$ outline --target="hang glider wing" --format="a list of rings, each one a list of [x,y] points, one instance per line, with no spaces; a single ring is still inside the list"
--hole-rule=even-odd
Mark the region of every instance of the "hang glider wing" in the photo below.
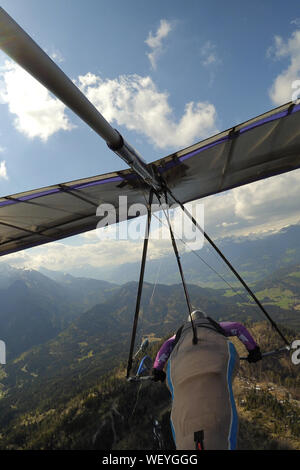
[[[278,174],[293,170],[300,167],[300,106],[290,103],[183,150],[156,161],[153,164],[162,175],[176,197],[184,203]],[[119,196],[127,196],[127,206],[137,203],[145,204],[146,185],[131,169],[118,172],[97,176],[43,188],[6,197],[0,198],[0,256],[95,229],[101,217],[96,215],[97,208],[101,203],[110,204],[117,209],[116,221],[128,220],[126,206],[119,207]]]
[[[127,162],[131,169],[56,185],[6,197],[0,198],[0,256],[95,229],[101,217],[95,213],[99,205],[104,203],[112,205],[116,210],[116,219],[112,218],[110,223],[129,219],[126,208],[137,202],[145,205],[145,194],[151,187],[159,191],[161,187],[159,172],[177,199],[184,203],[278,174],[295,169],[300,167],[300,104],[289,103],[224,132],[148,165],[141,157],[105,119],[66,75],[9,15],[0,6],[0,48],[61,100],[99,135],[117,155]],[[127,196],[127,207],[120,207],[119,196]]]
[[[163,169],[165,179],[168,181],[168,165],[170,169],[170,176],[169,185],[174,185],[174,192],[178,200],[185,202],[197,199],[282,173],[300,168],[300,105],[291,102],[286,104],[201,142],[155,163]],[[179,163],[176,177],[176,162]]]

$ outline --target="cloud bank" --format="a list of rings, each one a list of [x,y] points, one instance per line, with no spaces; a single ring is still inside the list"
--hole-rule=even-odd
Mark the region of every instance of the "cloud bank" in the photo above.
[[[177,148],[190,145],[217,132],[216,121],[217,112],[213,104],[206,102],[188,102],[181,117],[177,120],[169,102],[169,95],[165,92],[160,92],[153,81],[149,76],[143,77],[137,74],[129,75],[124,75],[114,79],[104,79],[92,73],[88,73],[79,77],[76,83],[87,97],[105,117],[109,122],[124,126],[128,129],[146,137],[150,143],[161,149],[169,147]],[[0,98],[3,104],[7,104],[11,113],[15,116],[14,125],[18,131],[30,139],[37,138],[45,141],[58,131],[69,131],[74,128],[67,115],[65,105],[51,95],[46,89],[15,63],[7,61],[0,72],[1,85],[0,90]]]
[[[147,137],[148,141],[161,149],[169,147],[181,147],[190,145],[217,132],[216,123],[217,114],[214,105],[207,102],[190,102],[186,104],[183,115],[176,121],[173,111],[168,101],[169,97],[167,93],[160,92],[153,81],[149,76],[143,77],[139,75],[124,75],[114,79],[103,79],[99,76],[89,73],[79,77],[78,82],[80,88],[88,98],[105,117],[109,122],[124,126],[129,130],[134,131]]]

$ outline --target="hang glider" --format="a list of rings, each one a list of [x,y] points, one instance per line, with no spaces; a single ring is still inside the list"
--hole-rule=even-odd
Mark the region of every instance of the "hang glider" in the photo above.
[[[110,203],[118,210],[120,195],[128,197],[127,205],[138,203],[146,204],[144,194],[151,188],[159,193],[162,188],[162,182],[170,188],[177,199],[183,203],[198,199],[262,179],[299,168],[300,164],[300,105],[291,102],[180,151],[148,164],[103,117],[74,84],[4,10],[0,8],[0,48],[30,73],[60,99],[104,139],[108,146],[129,165],[130,169],[59,184],[0,198],[0,255],[11,253],[95,229],[100,219],[95,212],[100,203]],[[117,222],[131,218],[121,210],[117,214]]]

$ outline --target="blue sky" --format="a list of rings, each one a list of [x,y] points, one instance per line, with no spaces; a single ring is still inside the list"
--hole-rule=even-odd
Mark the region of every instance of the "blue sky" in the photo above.
[[[52,0],[2,0],[2,7],[9,13],[82,89],[104,115],[144,157],[148,162],[185,147],[291,100],[292,82],[300,77],[300,19],[299,2],[263,1],[242,2],[234,1],[150,1]],[[43,92],[12,63],[4,53],[0,53],[0,182],[1,196],[125,168],[125,164],[109,150],[100,138],[50,94]],[[221,227],[220,214],[224,214],[224,205],[232,211],[224,215],[223,230],[243,207],[244,220],[248,220],[249,200],[257,195],[258,214],[247,231],[274,229],[300,219],[291,200],[299,196],[292,188],[285,201],[279,201],[277,223],[273,216],[267,221],[268,207],[273,206],[279,186],[298,186],[299,172],[274,178],[268,187],[268,205],[259,205],[266,195],[266,190],[246,187],[219,198],[219,212],[209,198],[207,205],[210,210],[208,224]],[[24,255],[27,260],[31,253],[42,253],[49,258],[50,245],[43,249],[30,250]],[[86,243],[88,238],[76,238],[78,244]],[[61,242],[52,249],[63,250]]]

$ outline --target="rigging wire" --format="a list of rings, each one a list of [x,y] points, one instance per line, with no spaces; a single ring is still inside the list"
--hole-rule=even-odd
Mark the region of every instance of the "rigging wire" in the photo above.
[[[187,242],[176,233],[173,227],[173,232],[178,240],[181,242],[195,255],[210,269],[225,283],[226,283],[229,288],[236,293],[237,297],[238,295],[242,301],[248,303],[249,299],[250,298],[247,298],[242,294],[233,286],[215,269],[206,261],[200,256],[198,252],[194,250],[189,246]],[[152,213],[153,218],[154,217],[162,224],[167,228],[169,227],[154,213]],[[162,205],[162,211],[165,213],[164,209]],[[146,201],[146,198],[144,193],[143,194]],[[165,215],[166,220],[167,218],[166,213]],[[213,253],[212,249],[211,252]]]
[[[127,373],[126,377],[128,380],[131,371],[133,359],[133,354],[138,321],[142,292],[144,277],[145,268],[147,253],[149,237],[150,226],[151,222],[151,207],[153,199],[153,190],[151,187],[149,197],[149,202],[147,214],[147,220],[144,241],[142,259],[140,273],[137,296],[135,312],[133,325],[132,330],[130,349],[128,360],[127,369]]]
[[[169,188],[165,185],[165,198],[167,202],[167,193],[169,193],[173,200],[180,206],[182,210],[189,218],[192,222],[195,227],[199,230],[225,263],[227,266],[237,278],[258,306],[264,315],[269,321],[274,330],[275,330],[287,346],[290,347],[290,345],[288,341],[279,328],[275,322],[267,312],[259,300],[254,293],[225,256],[195,219],[179,200],[175,197]],[[189,309],[191,305],[189,301],[189,297],[187,292],[178,252],[171,225],[170,224],[169,218],[167,218],[168,223],[173,246],[175,255],[177,259],[178,265],[180,272],[184,289],[185,290],[186,298],[189,307]],[[154,192],[159,202],[161,207],[162,207],[161,201],[159,196],[155,190]],[[222,276],[217,273],[226,283],[228,285],[235,291],[235,290]],[[205,262],[212,270],[216,272],[214,269]],[[193,343],[197,338],[194,334]],[[152,209],[148,207],[148,215],[150,210]],[[240,293],[236,293],[240,296],[241,297]],[[198,257],[203,261],[201,257]]]
[[[198,341],[196,328],[192,316],[192,312],[193,310],[188,290],[186,284],[182,267],[179,254],[176,243],[171,224],[169,223],[169,219],[170,218],[166,217],[167,221],[173,248],[177,263],[182,283],[189,314],[192,328],[193,332],[193,344],[197,344]],[[153,215],[150,204],[150,202],[148,206],[147,200],[145,196],[143,189],[142,192],[147,206],[148,214]],[[160,197],[155,190],[154,192],[155,194],[160,206],[163,207],[161,201]],[[167,200],[167,195],[165,192],[165,196],[166,202]],[[167,201],[165,205],[167,206]]]
[[[217,271],[196,252],[198,251],[193,250],[184,239],[180,237],[174,232],[176,236],[179,240],[181,242],[194,254],[210,269],[225,283],[226,283],[228,287],[236,293],[241,299],[242,300],[248,302],[248,299],[242,295],[239,291],[237,291],[235,287],[234,287]]]
[[[211,266],[195,251],[189,247],[188,243],[186,243],[184,239],[180,237],[177,237],[180,241],[192,251],[195,255],[199,257],[202,262],[204,263],[222,279],[241,299],[247,303],[249,299],[248,299],[242,295],[232,286],[228,283],[224,277],[220,274]],[[162,209],[169,224],[172,222],[170,222],[169,213],[169,209],[168,204],[166,204],[166,205],[168,216],[165,212],[163,205],[161,205]],[[261,314],[260,310],[259,311]],[[167,203],[167,199],[166,202]]]
[[[226,283],[229,288],[234,291],[237,296],[239,296],[242,301],[248,303],[249,301],[253,302],[252,298],[250,298],[250,296],[247,298],[233,287],[225,278],[200,256],[198,252],[192,249],[184,239],[180,237],[174,232],[177,238],[181,242],[194,254],[210,269],[222,280]],[[262,317],[263,319],[264,317],[261,312],[262,311],[258,310]],[[154,214],[152,215],[158,219],[158,217]],[[162,205],[162,209],[164,213],[165,213],[163,206]],[[161,221],[165,226],[167,225],[165,224]],[[165,214],[166,219],[167,215]]]
[[[182,267],[178,250],[174,235],[170,221],[168,207],[167,199],[167,195],[165,192],[165,198],[167,209],[167,215],[166,219],[168,223],[171,238],[172,244],[177,262],[181,278],[185,296],[189,312],[190,319],[193,332],[193,344],[197,344],[198,342],[196,327],[193,320],[192,316],[192,312],[193,310],[188,290],[186,284]],[[162,204],[160,203],[161,207],[162,207]],[[166,217],[166,214],[164,210],[165,215]],[[160,202],[160,199],[158,199],[159,201]]]
[[[215,269],[199,255],[199,253],[191,248],[190,247],[187,242],[176,233],[173,228],[173,231],[177,239],[180,241],[194,254],[210,269],[233,291],[234,291],[237,296],[244,302],[249,303],[249,299],[252,304],[254,307],[253,300],[247,293],[247,297],[245,296],[241,293],[234,287]],[[154,213],[152,213],[152,216],[156,218],[159,222],[167,228],[168,228],[167,224]],[[263,319],[265,319],[265,317],[259,308],[258,311]],[[164,210],[164,206],[162,204],[161,206],[162,210],[164,213],[166,220],[167,216]],[[148,203],[144,191],[143,195],[147,206]],[[211,254],[212,253],[214,253],[215,257],[217,256],[209,246]],[[168,204],[167,207],[168,209]]]
[[[290,344],[277,325],[265,309],[259,300],[244,280],[239,274],[222,252],[215,244],[213,241],[198,223],[195,219],[179,200],[176,198],[168,187],[166,187],[166,190],[170,195],[175,202],[180,206],[183,211],[190,219],[194,225],[198,228],[205,238],[211,245],[220,256],[233,273],[239,280],[261,310],[262,311],[278,334],[287,346],[290,346]]]
[[[138,387],[136,398],[132,411],[131,416],[130,414],[130,418],[132,418],[135,412],[139,398],[140,393],[143,383],[144,382],[140,382],[139,386]]]
[[[162,259],[161,257],[160,262],[157,273],[155,281],[153,288],[153,289],[149,302],[149,306],[151,306],[153,301],[154,294],[156,289],[156,285],[157,286],[160,274],[162,263],[163,257]]]

